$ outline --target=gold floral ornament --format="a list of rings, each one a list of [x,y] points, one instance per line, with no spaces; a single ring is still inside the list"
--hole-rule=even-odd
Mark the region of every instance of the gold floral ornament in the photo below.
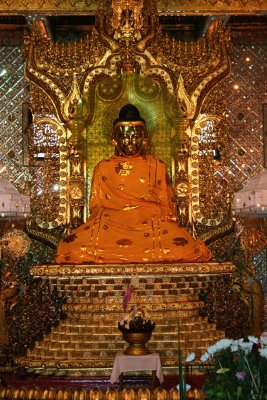
[[[188,194],[189,189],[188,187],[188,183],[186,182],[181,182],[177,184],[175,188],[176,190],[177,195],[181,197],[187,196]]]
[[[81,186],[77,181],[70,186],[70,197],[73,199],[77,200],[82,199],[83,195],[83,188]]]
[[[3,235],[0,244],[7,254],[13,258],[18,258],[22,257],[27,254],[30,248],[31,241],[27,234],[25,232],[15,229],[13,229],[13,230]]]
[[[128,162],[124,162],[122,163],[118,163],[115,168],[116,173],[117,173],[122,176],[129,176],[131,174],[133,166]]]

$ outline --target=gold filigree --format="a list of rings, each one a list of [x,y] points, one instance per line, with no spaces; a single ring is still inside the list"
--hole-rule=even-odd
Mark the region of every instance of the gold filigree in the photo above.
[[[66,131],[58,121],[50,118],[41,118],[35,120],[34,133],[30,141],[31,165],[35,179],[34,191],[32,195],[32,208],[35,212],[37,224],[41,227],[47,229],[52,229],[61,224],[65,221],[65,214],[66,210],[63,206],[67,200],[66,184],[67,170],[66,156],[67,152],[66,142],[67,144]],[[41,166],[41,170],[36,168]]]
[[[200,195],[201,191],[200,184],[201,172],[199,169],[199,164],[194,161],[195,157],[193,156],[195,155],[199,158],[199,153],[200,147],[199,142],[200,140],[201,128],[205,129],[205,128],[212,120],[212,123],[216,123],[220,121],[220,118],[216,116],[209,116],[203,115],[198,118],[192,130],[191,145],[191,155],[190,170],[191,174],[194,178],[191,183],[192,192],[196,195],[192,197],[192,208],[193,218],[197,221],[205,225],[214,226],[219,225],[223,220],[227,211],[227,206],[225,209],[225,214],[222,213],[211,218],[205,218],[202,213],[200,207]],[[207,202],[202,207],[207,210]],[[203,182],[203,186],[202,192],[204,193],[205,182]],[[212,209],[216,210],[215,204],[212,204]],[[209,195],[210,197],[210,193],[208,190]]]
[[[134,36],[135,39],[140,39],[141,35],[140,31],[143,25],[142,15],[142,11],[144,4],[143,0],[135,1],[137,0],[112,0],[113,16],[112,22],[112,26],[115,31],[115,38],[119,38],[128,39]]]
[[[192,118],[195,112],[197,101],[197,97],[195,96],[191,96],[191,99],[189,96],[185,88],[184,81],[182,75],[180,74],[178,79],[177,96],[178,104],[180,104],[181,109],[183,113],[186,118]]]
[[[75,200],[82,199],[83,197],[83,187],[77,182],[71,184],[69,190],[70,197]]]
[[[187,196],[189,192],[188,182],[180,182],[175,185],[176,194],[181,197]]]

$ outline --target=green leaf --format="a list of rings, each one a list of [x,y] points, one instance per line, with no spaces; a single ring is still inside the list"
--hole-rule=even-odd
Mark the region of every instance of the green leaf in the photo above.
[[[223,374],[231,370],[228,368],[221,368],[217,370],[216,373],[219,374]]]
[[[216,394],[217,398],[220,399],[226,400],[226,393],[223,391],[218,391]]]
[[[240,397],[242,399],[243,398],[242,387],[240,386],[238,386],[237,391],[237,396],[238,400]]]

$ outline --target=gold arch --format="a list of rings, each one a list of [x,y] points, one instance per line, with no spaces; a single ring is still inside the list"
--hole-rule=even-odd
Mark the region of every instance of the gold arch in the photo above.
[[[152,152],[166,162],[177,191],[177,205],[183,223],[197,223],[203,226],[212,227],[220,225],[222,218],[202,218],[198,212],[200,205],[192,194],[192,190],[199,190],[196,184],[190,185],[190,173],[199,174],[191,155],[198,158],[198,150],[191,152],[194,145],[191,140],[197,136],[197,128],[201,117],[203,105],[207,97],[230,71],[228,51],[229,45],[229,33],[219,20],[212,23],[206,36],[195,42],[183,42],[169,37],[158,30],[158,14],[152,0],[144,3],[144,20],[132,25],[136,27],[135,35],[129,35],[126,24],[121,26],[117,20],[115,32],[110,33],[109,29],[112,25],[112,10],[108,9],[105,17],[99,8],[96,17],[96,25],[89,36],[67,46],[54,43],[40,32],[37,26],[25,40],[24,51],[27,57],[25,73],[30,82],[33,100],[32,105],[33,114],[41,118],[51,118],[59,126],[64,127],[65,146],[60,146],[61,157],[68,159],[66,183],[66,206],[56,223],[70,224],[70,228],[82,221],[88,216],[89,182],[93,167],[101,158],[109,156],[113,151],[111,144],[112,122],[117,117],[120,107],[127,102],[132,102],[140,108],[141,113],[146,120],[153,139]],[[115,1],[109,7],[118,7],[114,15],[120,19],[119,6]],[[141,85],[152,93],[149,98],[142,89]],[[129,1],[127,7],[134,7],[136,3]],[[44,222],[38,221],[41,226],[48,226]],[[52,229],[54,225],[49,222],[48,227]],[[214,118],[210,114],[206,118]],[[114,82],[118,85],[114,89]]]

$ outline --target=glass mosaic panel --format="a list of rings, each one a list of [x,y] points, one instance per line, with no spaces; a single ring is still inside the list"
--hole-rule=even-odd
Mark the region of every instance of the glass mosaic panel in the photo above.
[[[0,172],[1,176],[13,182],[20,191],[26,191],[25,182],[29,180],[29,172],[28,167],[25,162],[23,130],[23,108],[25,111],[25,104],[28,100],[28,86],[27,82],[24,78],[24,61],[22,55],[21,47],[4,46],[0,48],[0,140]]]
[[[267,77],[266,73],[267,57],[267,44],[249,43],[234,41],[233,52],[231,56],[232,62],[232,73],[229,82],[230,88],[230,92],[228,108],[226,115],[230,126],[230,159],[231,165],[228,171],[226,171],[226,176],[232,175],[234,182],[235,190],[240,190],[249,179],[257,173],[263,170],[264,164],[263,137],[263,113],[262,108],[263,104],[267,102]]]

